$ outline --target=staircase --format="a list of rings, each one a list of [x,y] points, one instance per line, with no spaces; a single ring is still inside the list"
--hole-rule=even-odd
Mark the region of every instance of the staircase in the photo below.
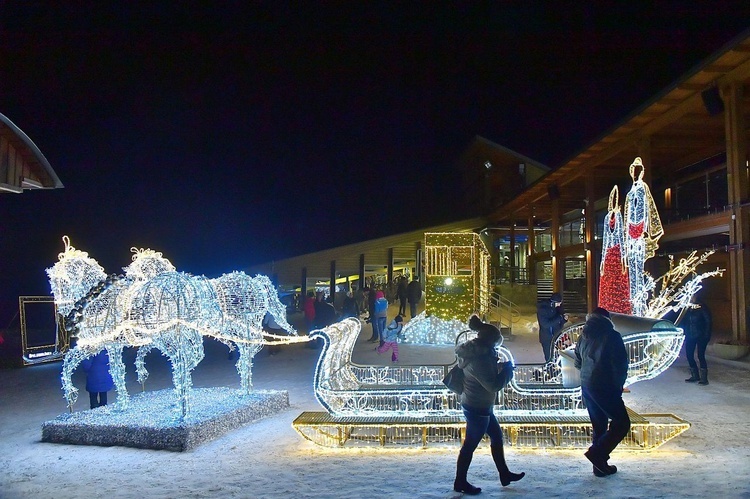
[[[586,314],[588,310],[588,305],[585,298],[576,291],[567,290],[562,292],[563,300],[563,307],[566,313],[579,314]],[[537,281],[537,300],[548,300],[553,292],[553,285],[551,279],[540,280]]]
[[[485,320],[491,323],[499,328],[505,341],[512,341],[514,338],[512,331],[512,327],[513,323],[518,321],[520,317],[520,313],[516,305],[512,302],[498,293],[492,293],[490,300],[490,305],[488,315]]]

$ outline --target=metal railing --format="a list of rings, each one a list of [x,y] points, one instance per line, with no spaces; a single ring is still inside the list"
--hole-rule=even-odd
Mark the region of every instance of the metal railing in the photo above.
[[[501,330],[505,333],[507,330],[508,336],[512,336],[512,329],[513,323],[517,322],[520,318],[520,312],[517,306],[510,300],[497,293],[492,293],[490,297],[490,305],[487,320],[492,323],[498,325]]]

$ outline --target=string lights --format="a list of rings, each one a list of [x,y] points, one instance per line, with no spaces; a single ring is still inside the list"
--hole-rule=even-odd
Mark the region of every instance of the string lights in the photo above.
[[[314,374],[314,394],[327,413],[305,412],[296,419],[292,426],[303,436],[317,444],[339,446],[349,442],[385,444],[389,443],[424,445],[428,443],[456,440],[460,437],[461,410],[456,395],[442,384],[442,378],[453,365],[432,365],[366,366],[351,362],[351,355],[361,328],[360,320],[350,318],[311,333],[312,338],[323,338],[324,345]],[[540,365],[516,365],[513,379],[499,394],[495,412],[514,441],[533,447],[550,446],[550,441],[571,446],[591,443],[586,437],[587,413],[583,405],[580,386],[567,387],[562,383],[559,359],[552,367]],[[679,353],[684,336],[681,330],[668,321],[643,320],[636,326],[651,327],[650,331],[635,331],[622,335],[630,362],[626,385],[655,377],[673,363]],[[651,447],[658,445],[687,429],[689,424],[670,415],[662,415],[659,423],[650,422],[640,416],[634,424],[640,435],[647,436]],[[466,342],[475,335],[463,325],[452,336]],[[500,344],[497,348],[500,361],[515,362],[512,353]],[[577,339],[581,326],[574,326],[569,333],[572,340]],[[644,448],[634,435],[633,448]]]
[[[124,346],[139,347],[135,367],[142,384],[148,375],[143,361],[150,350],[157,349],[171,361],[179,417],[184,418],[189,411],[192,382],[191,372],[203,358],[203,336],[211,336],[229,345],[236,345],[241,352],[237,367],[241,380],[242,394],[252,392],[252,358],[270,340],[275,344],[308,341],[306,337],[300,337],[286,319],[286,310],[270,280],[265,276],[250,277],[241,272],[235,272],[213,279],[175,271],[171,263],[158,252],[134,248],[133,262],[125,269],[125,276],[106,277],[100,265],[86,253],[73,248],[65,235],[65,249],[54,266],[47,270],[53,294],[61,314],[65,314],[68,328],[77,330],[77,345],[66,353],[63,366],[62,387],[71,411],[78,392],[71,380],[74,370],[85,359],[105,349],[110,356],[110,369],[118,394],[116,408],[123,410],[127,409],[129,398],[125,385],[125,367],[121,357]],[[290,336],[264,333],[261,326],[265,313],[270,313],[276,321]]]
[[[658,240],[663,234],[663,229],[656,206],[648,186],[643,180],[645,168],[640,157],[636,157],[629,169],[633,184],[626,197],[624,208],[624,229],[625,255],[628,272],[630,296],[632,304],[632,314],[644,317],[647,305],[646,279],[644,275],[644,265],[646,260],[654,256],[658,245]]]
[[[425,233],[425,313],[429,316],[433,315],[443,320],[462,319],[476,312],[483,316],[488,313],[490,291],[489,286],[489,269],[490,255],[479,235],[475,233]]]
[[[600,272],[598,305],[612,312],[630,314],[632,310],[630,299],[630,288],[624,250],[625,249],[622,217],[618,201],[619,193],[618,188],[615,184],[610,194],[608,205],[608,212],[605,216],[603,230],[602,258]]]

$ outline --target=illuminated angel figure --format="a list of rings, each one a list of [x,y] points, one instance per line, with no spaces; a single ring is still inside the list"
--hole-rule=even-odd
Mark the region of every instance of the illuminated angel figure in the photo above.
[[[647,306],[647,292],[645,288],[644,269],[644,262],[655,254],[659,239],[663,234],[663,229],[655,203],[647,185],[643,180],[645,168],[640,157],[636,157],[629,169],[633,184],[626,197],[624,208],[624,215],[626,227],[624,228],[625,238],[626,263],[628,270],[630,296],[632,304],[632,313],[641,317],[645,314]]]
[[[600,273],[598,305],[610,311],[629,315],[632,311],[628,275],[623,247],[624,238],[622,217],[619,204],[619,190],[615,184],[610,194],[608,205],[608,212],[604,219],[602,257]]]

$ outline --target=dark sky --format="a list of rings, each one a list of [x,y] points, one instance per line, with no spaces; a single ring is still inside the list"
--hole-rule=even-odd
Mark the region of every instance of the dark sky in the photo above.
[[[451,221],[456,191],[452,164],[476,134],[554,167],[578,151],[750,25],[750,2],[454,2],[334,3],[289,7],[282,2],[187,2],[121,2],[128,6],[102,7],[105,2],[0,2],[0,110],[34,140],[63,182],[66,189],[0,195],[0,329],[12,318],[18,294],[49,294],[44,269],[55,263],[65,234],[113,273],[129,263],[131,246],[159,249],[181,270],[211,276],[263,262],[418,228],[424,224]]]

